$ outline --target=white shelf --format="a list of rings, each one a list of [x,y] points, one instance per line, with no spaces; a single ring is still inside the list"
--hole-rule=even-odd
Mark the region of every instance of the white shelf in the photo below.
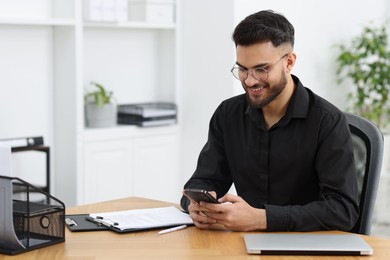
[[[77,22],[73,19],[23,19],[0,19],[0,25],[7,25],[28,26],[75,26]]]
[[[168,30],[175,29],[176,25],[174,24],[158,24],[142,22],[84,22],[84,27],[89,27],[114,28],[119,28],[140,29],[166,29]]]
[[[132,137],[154,136],[156,135],[177,134],[179,131],[179,126],[176,124],[172,125],[161,126],[151,127],[140,127],[132,125],[118,125],[114,127],[104,128],[86,128],[83,133],[83,140],[86,142],[104,141],[111,140],[117,140],[117,139],[121,140]]]
[[[84,20],[84,0],[6,0],[0,2],[0,34],[3,38],[0,42],[0,67],[4,73],[4,84],[13,90],[2,103],[11,111],[17,111],[12,122],[5,113],[0,117],[6,126],[2,131],[4,137],[41,135],[45,137],[45,144],[52,146],[52,184],[54,194],[70,205],[88,201],[97,191],[100,178],[113,174],[120,179],[126,175],[130,182],[122,182],[122,190],[113,186],[110,194],[102,193],[102,196],[113,196],[148,195],[143,193],[150,179],[165,178],[151,188],[156,192],[164,193],[161,183],[167,186],[173,192],[166,192],[166,199],[172,199],[174,192],[181,189],[174,183],[178,178],[176,154],[180,126],[176,125],[142,128],[134,126],[118,126],[111,128],[91,129],[85,127],[84,112],[84,95],[91,80],[97,81],[113,92],[118,104],[160,101],[173,102],[177,103],[177,29],[175,23],[125,22],[90,22]],[[20,111],[18,102],[13,101],[17,100],[29,107],[28,111]]]

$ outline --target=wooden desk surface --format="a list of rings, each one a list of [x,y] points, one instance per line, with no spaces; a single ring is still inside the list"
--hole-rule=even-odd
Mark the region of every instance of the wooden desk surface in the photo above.
[[[286,259],[362,259],[366,260],[375,259],[390,259],[390,240],[367,236],[361,236],[374,248],[374,256],[269,256],[247,255],[243,239],[243,232],[233,232],[227,231],[222,227],[216,227],[211,230],[203,231],[191,226],[186,229],[162,235],[157,234],[158,230],[154,230],[120,234],[110,231],[80,232],[71,232],[66,229],[66,242],[14,256],[0,255],[0,260],[5,259],[48,259],[52,260],[59,259],[156,259],[214,259]],[[175,204],[133,197],[124,199],[74,207],[67,209],[67,214],[92,213],[154,207],[161,207]]]

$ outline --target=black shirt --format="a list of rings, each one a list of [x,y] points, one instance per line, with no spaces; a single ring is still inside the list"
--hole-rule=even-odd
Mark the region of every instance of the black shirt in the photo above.
[[[357,184],[350,131],[343,113],[337,108],[302,85],[298,78],[293,76],[296,87],[285,114],[280,120],[267,131],[261,109],[256,109],[249,106],[244,94],[223,101],[216,110],[210,121],[208,140],[199,156],[196,170],[184,188],[198,188],[217,192],[218,198],[226,194],[233,183],[238,194],[253,207],[266,209],[267,230],[275,231],[351,230],[358,217]],[[181,201],[182,206],[186,211],[190,202],[184,196]]]

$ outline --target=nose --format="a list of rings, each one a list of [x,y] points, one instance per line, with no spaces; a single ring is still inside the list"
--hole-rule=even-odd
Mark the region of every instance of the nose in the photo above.
[[[249,87],[251,87],[257,84],[258,84],[259,80],[258,80],[254,77],[252,72],[250,72],[247,77],[244,81],[245,84]]]

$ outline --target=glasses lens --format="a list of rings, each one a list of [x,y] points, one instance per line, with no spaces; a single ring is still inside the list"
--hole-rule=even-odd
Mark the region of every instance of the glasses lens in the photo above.
[[[257,79],[261,81],[263,81],[267,80],[268,76],[268,74],[267,70],[266,70],[262,68],[254,68],[253,71],[253,76]]]
[[[248,73],[245,69],[238,67],[233,67],[231,71],[234,77],[239,80],[242,81],[246,79],[248,75]]]
[[[243,68],[239,67],[233,67],[231,71],[234,77],[239,80],[242,81],[246,80],[248,76],[249,71]],[[251,70],[254,78],[260,81],[264,81],[267,80],[268,76],[268,71],[262,68],[255,68]]]

